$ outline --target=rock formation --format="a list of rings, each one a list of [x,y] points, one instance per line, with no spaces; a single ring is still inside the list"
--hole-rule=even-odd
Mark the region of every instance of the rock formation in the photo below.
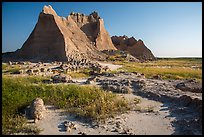
[[[129,38],[128,37],[124,35],[125,36],[112,36],[111,38],[113,43],[117,49],[123,51],[127,51],[133,56],[137,58],[142,61],[151,60],[155,60],[155,58],[151,51],[146,47],[142,40],[137,40],[133,37]]]
[[[34,29],[28,38],[25,42],[22,47],[14,52],[3,53],[2,55],[3,61],[8,61],[13,60],[14,61],[22,60],[50,62],[53,61],[62,61],[64,62],[72,60],[81,61],[82,59],[99,60],[105,60],[107,57],[107,55],[100,51],[113,51],[117,50],[127,51],[133,56],[142,61],[145,60],[154,60],[155,58],[151,51],[145,46],[142,40],[137,40],[133,37],[129,38],[126,36],[116,36],[110,37],[110,36],[105,28],[103,19],[99,15],[96,11],[92,12],[89,16],[81,13],[77,13],[71,12],[66,18],[58,16],[54,9],[50,6],[44,6],[42,11],[39,15],[38,21]]]
[[[72,59],[78,60],[86,58],[93,59],[105,59],[105,55],[99,51],[102,50],[116,50],[107,31],[105,29],[103,19],[101,19],[95,11],[88,16],[83,15],[85,14],[72,13],[66,17],[59,17],[50,5],[49,6],[45,6],[39,16],[38,21],[34,29],[28,38],[23,45],[22,48],[13,53],[7,54],[9,55],[4,54],[5,57],[16,58],[24,60],[47,61],[68,61]]]
[[[80,13],[76,13],[72,12],[70,15],[73,20],[75,21],[78,26],[87,36],[97,48],[97,49],[101,51],[104,50],[116,50],[115,46],[113,44],[109,35],[104,26],[104,22],[103,19],[101,19],[96,11],[95,11],[88,16],[85,15]]]
[[[44,116],[44,114],[46,110],[46,108],[45,108],[43,100],[41,98],[37,98],[33,100],[31,104],[30,109],[31,115],[34,120],[34,122],[37,122],[37,120],[41,120]]]

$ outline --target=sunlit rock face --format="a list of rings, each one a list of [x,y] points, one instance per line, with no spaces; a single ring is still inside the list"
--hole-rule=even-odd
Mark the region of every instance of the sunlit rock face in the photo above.
[[[143,41],[139,39],[140,40],[137,40],[133,37],[128,38],[128,37],[124,35],[125,36],[112,36],[111,38],[114,45],[117,49],[123,51],[127,51],[133,56],[142,61],[150,60],[154,60],[156,59],[152,53],[151,50],[146,47]]]

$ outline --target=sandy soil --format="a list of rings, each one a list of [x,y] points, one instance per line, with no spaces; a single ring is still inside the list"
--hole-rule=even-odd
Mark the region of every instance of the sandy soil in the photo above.
[[[108,119],[104,124],[94,124],[86,121],[85,119],[76,117],[75,115],[72,115],[68,113],[61,109],[56,109],[55,107],[51,106],[46,106],[47,110],[45,116],[45,118],[37,122],[36,125],[43,131],[39,134],[42,135],[78,135],[84,133],[82,134],[93,135],[115,135],[119,134],[152,135],[169,135],[174,133],[174,127],[172,127],[171,122],[175,118],[171,117],[171,118],[167,117],[169,114],[168,108],[163,105],[162,103],[154,101],[139,97],[141,99],[141,103],[138,105],[142,108],[145,108],[149,106],[153,106],[154,110],[154,112],[140,111],[129,111],[128,113],[122,114],[113,118]],[[63,124],[65,120],[72,121],[77,127],[75,131],[74,128],[71,132],[65,131],[65,128]],[[122,94],[124,95],[120,95],[128,99],[133,99],[138,96],[131,94]],[[120,128],[118,128],[116,123],[120,123]]]

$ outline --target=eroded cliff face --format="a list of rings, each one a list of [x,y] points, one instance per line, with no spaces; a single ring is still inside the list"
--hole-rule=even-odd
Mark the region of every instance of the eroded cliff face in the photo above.
[[[49,60],[64,61],[67,59],[66,56],[65,48],[64,47],[65,43],[63,35],[60,30],[57,24],[53,15],[44,13],[45,12],[41,12],[37,23],[34,29],[29,37],[25,42],[22,47],[18,52],[18,54],[17,54],[19,58],[27,59],[44,60]]]
[[[93,59],[105,59],[106,55],[100,52],[100,50],[112,50],[112,49],[116,50],[107,31],[105,30],[103,20],[101,19],[93,13],[88,16],[84,16],[77,14],[71,14],[66,17],[61,17],[57,15],[57,14],[51,6],[45,6],[40,14],[38,21],[34,29],[27,40],[25,42],[20,50],[16,51],[16,57],[19,58],[31,60],[54,61],[69,61],[70,59],[74,59],[79,60],[84,58]]]
[[[156,59],[152,53],[151,50],[146,47],[143,41],[139,39],[140,40],[136,40],[134,37],[128,38],[128,37],[124,35],[125,36],[112,36],[111,38],[113,43],[117,49],[123,51],[127,51],[133,56],[142,61],[153,60],[155,60]]]
[[[94,44],[97,49],[101,51],[106,50],[117,50],[113,44],[112,42],[109,34],[105,28],[103,19],[101,18],[100,17],[97,12],[94,11],[94,12],[87,16],[83,14],[79,13],[74,13],[73,11],[70,15],[70,16],[76,23],[79,27],[86,35],[89,39]]]

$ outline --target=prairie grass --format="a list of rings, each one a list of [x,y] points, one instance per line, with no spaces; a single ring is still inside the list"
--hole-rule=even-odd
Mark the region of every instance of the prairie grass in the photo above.
[[[7,64],[3,63],[2,64],[2,70],[4,70],[9,66]]]
[[[144,109],[144,110],[148,112],[154,112],[154,106],[150,106],[152,105],[149,106]]]
[[[144,73],[147,78],[150,78],[155,75],[161,75],[163,79],[196,79],[200,81],[202,80],[202,60],[200,59],[187,59],[183,58],[185,59],[158,59],[157,61],[140,63],[134,62],[126,62],[128,61],[121,62],[123,61],[112,62],[115,64],[123,65],[123,67],[118,69],[117,71],[121,71],[121,70],[129,72],[135,72]],[[196,68],[193,68],[193,66],[196,66]]]
[[[70,72],[66,73],[68,74],[73,78],[87,78],[91,75],[89,73],[91,70],[87,68],[86,67],[83,71],[79,72]]]
[[[16,65],[12,66],[8,65],[9,64],[2,63],[2,72],[5,73],[9,74],[17,72],[19,72],[20,68],[20,65]]]
[[[135,97],[134,100],[133,100],[135,105],[140,103],[141,101],[141,99],[137,97]]]
[[[53,105],[59,108],[63,108],[69,112],[77,114],[77,115],[89,118],[92,120],[100,121],[105,119],[105,118],[114,116],[116,114],[129,110],[128,104],[126,100],[115,94],[103,91],[103,90],[96,87],[88,86],[81,86],[72,84],[68,85],[62,84],[43,84],[42,82],[43,78],[37,77],[10,77],[3,75],[2,88],[2,130],[3,134],[11,134],[22,131],[27,132],[32,132],[33,134],[37,134],[38,130],[30,129],[24,126],[25,125],[25,121],[24,117],[20,117],[21,115],[20,110],[28,105],[37,97],[43,98],[45,104]]]
[[[66,73],[68,74],[73,78],[88,78],[89,76],[89,74],[87,74],[80,72],[72,72],[70,73]]]

